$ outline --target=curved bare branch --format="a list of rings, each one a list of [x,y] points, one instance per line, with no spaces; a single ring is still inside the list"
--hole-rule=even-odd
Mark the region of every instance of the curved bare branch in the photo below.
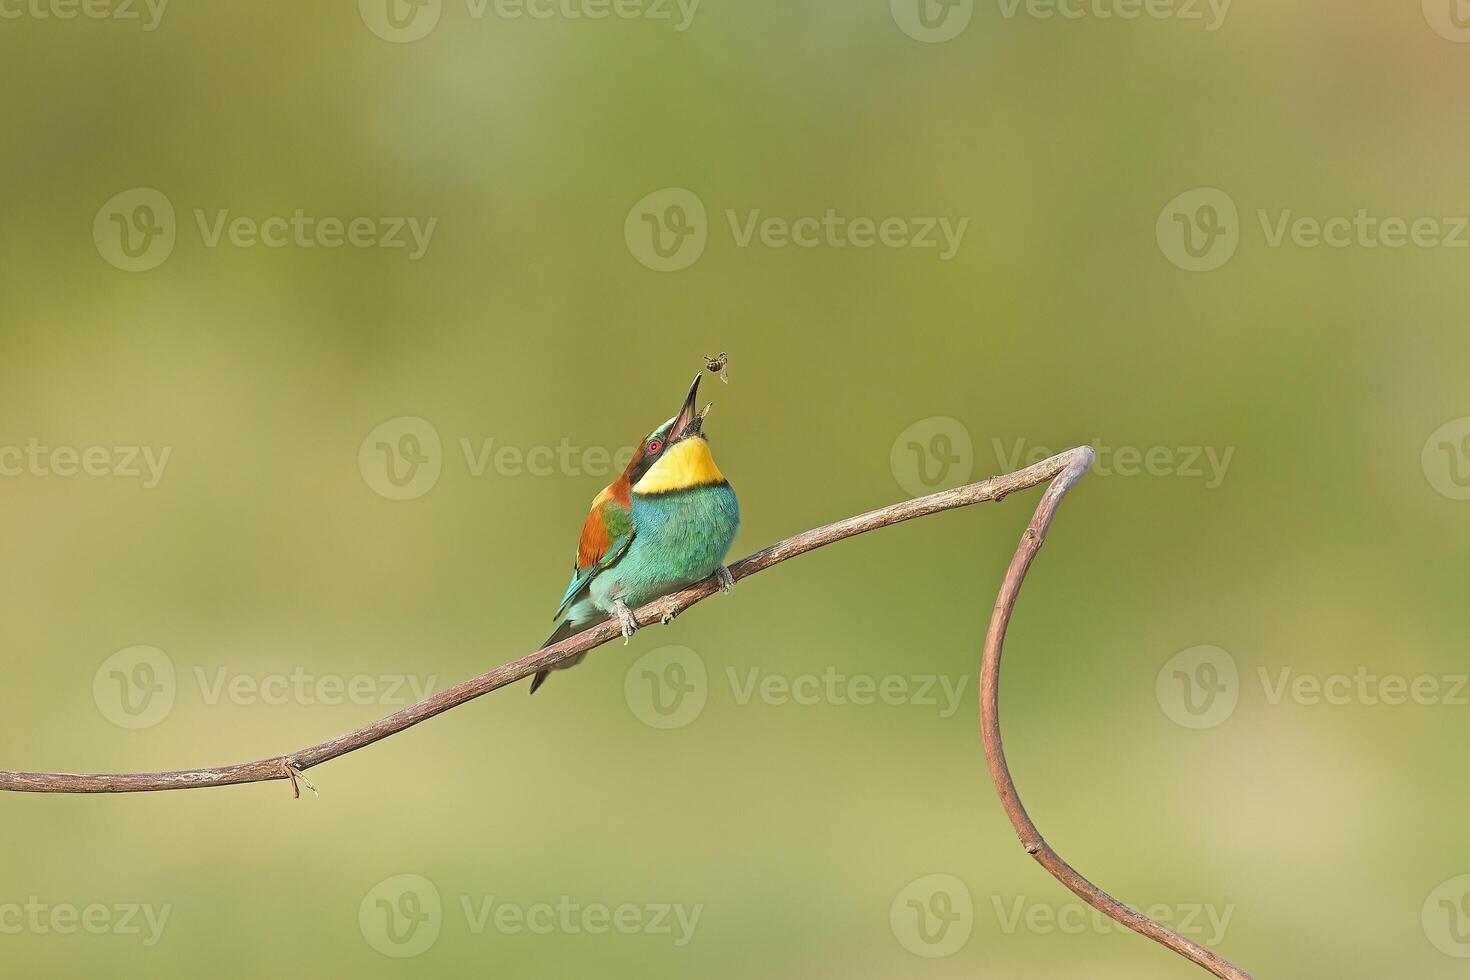
[[[1082,446],[1013,473],[874,510],[787,538],[730,566],[736,581],[831,543],[897,523],[981,502],[999,501],[1010,493],[1051,481],[1007,570],[986,636],[981,681],[981,723],[987,762],[1004,808],[1027,851],[1060,882],[1101,913],[1171,949],[1224,980],[1251,980],[1250,976],[1208,950],[1116,901],[1073,869],[1047,844],[1022,804],[1005,760],[999,718],[999,674],[1004,638],[1024,577],[1044,540],[1059,503],[1092,465],[1093,449]],[[296,752],[233,765],[157,773],[89,774],[0,771],[0,791],[86,794],[161,791],[287,779],[297,794],[303,771],[365,747],[578,654],[596,648],[621,635],[616,621],[608,621],[453,687],[366,726]],[[718,589],[712,578],[638,609],[634,615],[641,624],[658,623],[665,612],[679,613],[708,597]]]
[[[1225,980],[1252,980],[1251,976],[1205,948],[1117,901],[1077,872],[1052,849],[1026,811],[1011,776],[1004,752],[999,713],[999,682],[1004,639],[1024,578],[1046,537],[1056,511],[1066,494],[1088,472],[1094,457],[1090,447],[1073,450],[1063,470],[1051,482],[1026,529],[1005,575],[985,638],[980,687],[981,726],[987,764],[1005,810],[1027,852],[1074,894],[1108,917],[1161,944]]]

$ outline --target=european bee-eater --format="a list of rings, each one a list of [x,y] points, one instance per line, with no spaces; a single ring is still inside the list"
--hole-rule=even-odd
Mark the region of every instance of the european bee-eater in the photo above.
[[[560,623],[544,645],[555,643],[613,615],[619,620],[626,641],[638,627],[631,610],[715,574],[723,592],[733,587],[733,579],[723,563],[741,522],[736,496],[715,462],[702,428],[705,412],[694,409],[702,374],[696,376],[678,413],[644,438],[624,472],[594,499],[578,545],[572,578],[554,619]],[[551,670],[537,672],[531,687],[532,694],[545,682]],[[560,663],[555,669],[565,669],[582,661],[585,653]]]

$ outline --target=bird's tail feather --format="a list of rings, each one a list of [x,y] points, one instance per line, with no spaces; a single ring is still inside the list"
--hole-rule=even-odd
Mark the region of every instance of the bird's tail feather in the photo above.
[[[564,669],[577,665],[584,659],[587,653],[583,652],[558,664],[555,668],[538,671],[535,675],[529,693],[534,694],[545,682],[553,669]],[[581,626],[574,625],[570,618],[562,622],[543,644],[543,649],[571,636],[580,631]]]

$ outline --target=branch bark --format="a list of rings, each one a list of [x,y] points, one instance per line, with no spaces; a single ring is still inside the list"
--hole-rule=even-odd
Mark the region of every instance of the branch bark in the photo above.
[[[1007,570],[986,636],[981,681],[981,717],[986,759],[1004,808],[1028,853],[1075,894],[1112,919],[1168,947],[1225,980],[1251,980],[1250,976],[1207,950],[1116,901],[1077,873],[1046,843],[1022,804],[1005,760],[999,720],[999,672],[1004,638],[1022,582],[1065,495],[1091,467],[1094,453],[1090,447],[1079,447],[1015,472],[881,508],[787,538],[729,566],[736,581],[826,545],[876,529],[976,503],[999,501],[1011,493],[1051,481]],[[580,653],[594,649],[621,635],[617,621],[610,620],[455,686],[361,728],[292,753],[226,766],[153,773],[91,774],[0,771],[0,791],[87,794],[164,791],[287,779],[297,796],[304,771],[377,742]],[[718,591],[711,578],[639,608],[634,614],[641,626],[659,622],[665,613],[680,613]]]
[[[622,635],[615,618],[461,683],[363,727],[318,744],[286,754],[231,765],[166,772],[115,774],[36,773],[0,770],[0,790],[49,793],[101,793],[146,792],[220,786],[275,780],[290,780],[292,776],[386,738],[582,652],[589,651]],[[976,503],[999,500],[1013,492],[1035,486],[1058,475],[1079,450],[1073,450],[1021,470],[962,487],[908,500],[789,537],[729,566],[736,581],[833,542],[901,522]],[[637,609],[634,616],[643,627],[658,622],[666,609],[678,614],[718,591],[713,577]]]
[[[1061,883],[1088,904],[1110,918],[1178,953],[1223,980],[1252,980],[1251,976],[1216,954],[1117,901],[1077,872],[1047,843],[1026,810],[1013,781],[1004,752],[999,712],[1000,669],[1005,635],[1025,576],[1044,541],[1054,516],[1064,497],[1091,467],[1094,452],[1087,446],[1063,455],[1070,458],[1050,484],[1027,527],[1004,577],[985,639],[982,665],[980,695],[981,726],[987,764],[1005,811],[1027,852]]]

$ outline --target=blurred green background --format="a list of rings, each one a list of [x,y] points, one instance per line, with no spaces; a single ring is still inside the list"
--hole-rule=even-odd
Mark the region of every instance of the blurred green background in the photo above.
[[[1465,575],[1469,414],[1464,171],[1470,50],[1448,4],[1249,3],[1125,19],[1105,0],[1072,19],[1009,4],[723,2],[539,8],[394,1],[97,7],[68,20],[65,0],[0,0],[0,291],[0,534],[5,542],[0,762],[7,769],[128,772],[242,761],[306,746],[398,709],[413,684],[439,689],[531,651],[548,630],[588,500],[610,479],[605,459],[672,414],[702,353],[731,352],[730,386],[709,380],[711,442],[745,509],[734,558],[827,520],[1011,468],[1012,457],[1095,441],[1108,455],[1066,503],[1023,594],[1008,646],[1004,707],[1010,760],[1030,811],[1062,855],[1125,902],[1170,909],[1179,925],[1262,978],[1462,978],[1470,952]],[[1098,925],[1019,848],[984,772],[975,705],[980,639],[1001,575],[1040,491],[848,541],[782,566],[560,676],[533,700],[512,687],[310,773],[323,795],[293,802],[284,784],[120,797],[0,795],[0,970],[15,977],[322,976],[1188,978],[1205,974],[1147,941]],[[257,223],[299,211],[311,219],[436,221],[426,248],[245,245],[211,237],[221,212]],[[861,242],[853,227],[808,249],[741,237],[752,214],[790,221],[831,211],[845,219],[968,222],[957,251]],[[1390,246],[1362,231],[1341,248],[1273,237],[1280,220],[1358,215],[1435,220],[1443,243]],[[672,721],[647,700],[676,661],[696,700]],[[419,453],[420,483],[396,488],[377,443]],[[690,251],[658,259],[649,223],[692,229]],[[836,675],[808,704],[782,699],[778,686]],[[169,453],[156,481],[125,447]],[[892,674],[893,703],[851,703]],[[629,929],[590,931],[626,905]]]

